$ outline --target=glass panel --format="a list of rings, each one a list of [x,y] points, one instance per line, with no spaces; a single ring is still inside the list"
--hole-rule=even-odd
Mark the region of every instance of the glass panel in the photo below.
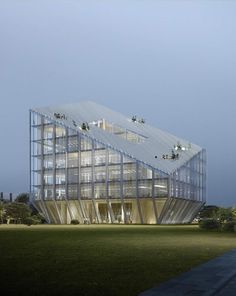
[[[114,166],[109,166],[108,169],[108,175],[109,175],[108,179],[109,181],[113,181],[120,180],[121,176],[121,170],[120,165],[112,165]]]
[[[103,182],[103,184],[95,184],[94,189],[95,198],[105,198],[106,196],[106,186]]]
[[[81,171],[81,182],[91,182],[92,180],[92,173],[91,168],[82,168]]]
[[[56,156],[56,168],[65,168],[66,164],[66,161],[65,154],[59,154],[57,155]]]
[[[85,151],[86,150],[91,150],[92,148],[92,142],[89,138],[82,136],[81,137],[81,150]]]
[[[41,175],[40,171],[38,172],[33,174],[33,185],[36,186],[40,186],[41,184]]]
[[[52,154],[53,152],[53,141],[49,139],[45,140],[42,142],[44,143],[43,148],[44,154]]]
[[[79,149],[78,139],[77,135],[73,136],[69,136],[68,139],[68,151],[71,152],[77,152]]]
[[[53,198],[53,186],[45,186],[44,189],[44,199],[47,200],[52,200]]]
[[[64,136],[63,138],[59,137],[61,138],[56,138],[56,148],[55,146],[56,153],[66,152],[66,139]]]
[[[78,153],[68,153],[67,163],[67,167],[77,167],[78,165]]]
[[[95,167],[94,170],[94,181],[99,182],[105,182],[106,178],[106,167],[104,166],[102,167]]]
[[[33,155],[35,155],[36,156],[41,155],[41,141],[39,140],[37,140],[37,143],[34,143],[33,150]]]
[[[120,163],[121,161],[120,153],[114,151],[110,149],[108,151],[108,155],[109,163],[112,164]]]
[[[44,184],[47,185],[53,185],[53,174],[52,170],[50,171],[48,171],[44,173]]]
[[[92,164],[92,156],[91,151],[87,151],[85,152],[81,152],[81,166],[91,166]]]
[[[91,200],[92,196],[92,191],[91,184],[82,184],[80,188],[81,190],[81,198],[85,199],[90,198]]]
[[[39,115],[33,112],[32,114],[31,112],[32,120],[32,125],[35,126],[36,126],[41,124],[41,115]]]
[[[151,180],[147,180],[145,181],[139,181],[138,183],[139,197],[144,197],[148,198],[152,197],[152,182]]]
[[[154,196],[157,197],[164,197],[162,196],[166,197],[168,194],[167,179],[158,179],[154,181]]]
[[[152,179],[152,170],[149,168],[144,167],[142,164],[139,164],[138,167],[138,178],[139,180]]]
[[[56,126],[56,137],[64,137],[66,134],[66,129],[65,128],[60,126]]]
[[[76,168],[72,168],[68,169],[68,181],[69,185],[71,183],[78,183],[78,169]]]
[[[95,150],[94,153],[94,165],[105,165],[106,161],[106,150]]]
[[[68,199],[77,199],[77,185],[69,185],[68,188]]]
[[[136,183],[135,181],[131,181],[129,182],[124,182],[123,187],[123,194],[125,198],[135,198],[136,196]]]
[[[53,125],[44,125],[44,139],[52,139],[53,137]]]
[[[68,128],[68,135],[71,136],[77,136],[78,134],[78,132],[77,131],[70,128]]]
[[[65,186],[59,185],[57,185],[56,188],[56,199],[59,200],[65,199]]]
[[[44,159],[44,169],[52,169],[53,167],[53,157],[51,156],[45,156]]]
[[[51,124],[53,122],[51,120],[46,118],[45,116],[44,119],[44,124]]]
[[[123,165],[123,179],[126,180],[136,180],[136,163],[127,163]]]
[[[120,182],[110,182],[109,185],[108,190],[108,194],[109,198],[119,198],[121,197],[120,190]]]
[[[154,179],[158,179],[162,177],[161,176],[159,172],[154,170],[153,177]]]
[[[60,170],[56,170],[56,184],[65,184],[66,182],[65,174],[65,170],[63,169],[58,169]]]

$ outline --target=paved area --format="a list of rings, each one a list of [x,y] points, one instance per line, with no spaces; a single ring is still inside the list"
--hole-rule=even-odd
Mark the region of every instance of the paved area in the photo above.
[[[149,290],[143,292],[138,296],[208,296],[236,296],[236,249],[231,251],[224,254],[224,255],[211,260],[204,264],[192,269],[188,272],[184,273],[177,277]]]

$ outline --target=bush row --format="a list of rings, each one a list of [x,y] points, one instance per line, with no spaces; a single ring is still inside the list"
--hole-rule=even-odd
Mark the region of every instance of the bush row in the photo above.
[[[219,220],[211,218],[207,219],[204,219],[200,221],[199,222],[199,226],[201,229],[214,230],[228,231],[232,232],[235,231],[236,223],[236,221],[232,221],[220,222]]]

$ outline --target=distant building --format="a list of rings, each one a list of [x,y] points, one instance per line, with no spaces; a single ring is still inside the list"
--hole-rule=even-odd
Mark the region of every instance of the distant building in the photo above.
[[[17,195],[18,194],[12,193],[0,192],[0,201],[12,202],[16,199]]]
[[[205,150],[194,144],[146,124],[144,119],[133,116],[129,118],[100,105],[90,102],[43,108],[36,108],[30,111],[31,182],[30,189],[32,201],[49,223],[63,224],[68,223],[73,219],[77,219],[82,223],[119,223],[164,224],[187,223],[191,222],[206,200],[206,155]]]

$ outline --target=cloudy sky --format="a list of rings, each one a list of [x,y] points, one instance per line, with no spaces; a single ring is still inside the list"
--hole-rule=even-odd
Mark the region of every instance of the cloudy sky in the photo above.
[[[236,1],[203,1],[113,0],[39,0],[0,0],[0,130],[1,134],[0,147],[0,191],[9,192],[20,192],[28,190],[29,178],[29,143],[28,112],[29,108],[57,104],[77,102],[88,99],[104,105],[129,116],[136,114],[145,118],[148,123],[194,142],[207,149],[208,157],[208,203],[228,206],[236,205],[236,18]]]

